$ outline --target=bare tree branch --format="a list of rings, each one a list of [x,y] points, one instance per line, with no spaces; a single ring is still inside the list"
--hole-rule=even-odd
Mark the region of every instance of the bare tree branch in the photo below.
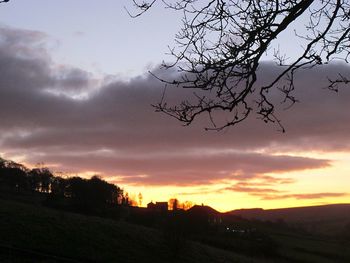
[[[262,0],[180,0],[174,1],[158,0],[166,7],[183,13],[182,28],[175,37],[176,47],[170,49],[170,53],[175,59],[174,63],[161,65],[166,69],[176,68],[182,76],[177,79],[164,79],[156,76],[159,80],[169,86],[193,89],[193,97],[184,99],[179,105],[169,105],[165,100],[164,93],[161,101],[155,105],[156,111],[163,112],[181,121],[186,125],[191,124],[199,115],[207,114],[211,125],[207,130],[221,130],[244,121],[253,112],[257,113],[263,121],[274,123],[284,132],[283,126],[276,115],[275,105],[268,96],[270,89],[280,90],[284,97],[281,103],[288,103],[287,109],[299,100],[292,95],[295,88],[295,78],[300,70],[318,67],[336,60],[341,60],[347,63],[350,55],[350,2],[345,0],[276,0],[272,1]],[[295,21],[300,20],[302,16],[308,16],[308,22],[302,32],[295,35],[304,43],[304,49],[297,57],[288,59],[275,48],[274,55],[276,64],[281,67],[281,71],[267,85],[261,86],[257,85],[259,67],[264,54],[276,43],[276,39]],[[328,88],[336,91],[340,85],[349,84],[350,77],[340,75],[336,80],[329,77]],[[154,5],[157,0],[133,4],[140,11],[133,17],[138,16],[147,11]],[[217,112],[227,112],[230,117],[223,122],[215,117]]]

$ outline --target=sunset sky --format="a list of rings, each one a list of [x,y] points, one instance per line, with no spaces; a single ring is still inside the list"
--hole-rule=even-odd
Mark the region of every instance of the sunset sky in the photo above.
[[[0,156],[33,166],[42,162],[54,171],[88,177],[95,174],[121,186],[132,195],[143,194],[144,205],[150,201],[163,201],[175,197],[183,201],[187,200],[212,206],[221,211],[254,207],[273,208],[350,202],[350,87],[345,87],[336,93],[325,88],[328,76],[335,76],[339,72],[350,76],[350,65],[335,63],[299,73],[296,84],[295,96],[301,101],[288,110],[282,110],[286,106],[278,104],[281,109],[278,114],[287,132],[282,134],[277,127],[263,122],[253,115],[245,122],[221,132],[208,132],[203,129],[208,123],[203,117],[187,128],[177,121],[154,111],[151,105],[160,100],[164,86],[146,72],[150,70],[164,76],[176,75],[175,70],[163,71],[159,69],[159,63],[172,58],[165,54],[173,43],[174,35],[180,27],[178,14],[156,7],[144,16],[134,19],[129,17],[123,6],[133,9],[129,0],[107,0],[101,1],[65,0],[55,1],[39,0],[31,1],[11,0],[8,4],[0,4]],[[258,73],[258,83],[263,84],[273,77],[279,69],[271,62],[268,54]],[[281,48],[292,57],[299,51],[301,45],[289,39],[291,32],[287,32],[278,40]],[[167,95],[171,101],[178,101],[186,95],[182,89],[173,89]],[[273,95],[278,102],[278,95],[276,91]]]

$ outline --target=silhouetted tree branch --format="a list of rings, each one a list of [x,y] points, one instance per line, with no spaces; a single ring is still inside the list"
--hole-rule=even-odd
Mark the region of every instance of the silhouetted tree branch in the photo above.
[[[286,0],[278,1],[256,0],[179,0],[175,1],[156,0],[152,1],[133,1],[137,11],[132,17],[137,17],[147,11],[158,2],[166,7],[183,13],[182,29],[176,36],[176,47],[169,50],[171,54],[175,59],[175,63],[170,64],[164,63],[163,68],[168,69],[176,68],[179,72],[181,77],[174,79],[167,79],[154,75],[165,84],[194,90],[192,98],[187,98],[177,105],[170,105],[165,101],[165,93],[160,102],[154,106],[157,111],[166,113],[187,125],[191,124],[199,115],[207,114],[211,124],[206,130],[220,130],[244,121],[253,111],[257,113],[263,121],[277,124],[284,133],[284,129],[276,115],[275,106],[268,94],[271,89],[275,88],[280,90],[284,97],[283,102],[293,104],[297,101],[292,93],[295,88],[294,81],[298,71],[329,63],[335,60],[340,60],[348,63],[350,52],[350,2],[343,0]],[[295,21],[303,19],[307,16],[308,21],[303,32],[294,34],[303,43],[303,49],[298,56],[292,59],[288,59],[275,48],[274,57],[281,70],[269,83],[258,86],[257,81],[257,75],[263,56],[276,42],[278,37]],[[350,77],[340,75],[337,79],[329,78],[328,88],[337,91],[340,85],[349,84]],[[225,120],[219,117],[218,112],[224,112],[228,113]]]

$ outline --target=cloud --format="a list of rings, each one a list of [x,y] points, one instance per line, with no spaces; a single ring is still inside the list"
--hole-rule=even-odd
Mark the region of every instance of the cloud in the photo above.
[[[265,197],[273,195],[274,196],[280,195],[286,191],[281,191],[276,189],[276,186],[287,183],[293,183],[294,181],[288,179],[273,178],[272,182],[270,175],[267,179],[265,176],[255,176],[257,177],[252,179],[254,180],[245,181],[241,181],[233,185],[220,189],[220,191],[226,191],[240,193],[245,193],[252,196],[257,196],[265,198]],[[265,187],[269,186],[269,188]]]
[[[0,28],[0,59],[0,148],[8,155],[24,155],[27,162],[33,163],[42,162],[55,165],[56,169],[77,172],[93,171],[106,176],[119,176],[121,182],[128,183],[156,185],[161,184],[180,185],[205,184],[227,180],[233,181],[252,179],[265,176],[265,184],[278,184],[282,179],[266,174],[324,168],[332,165],[332,160],[318,159],[308,157],[287,156],[288,151],[329,150],[346,150],[350,149],[348,102],[350,98],[350,90],[344,89],[337,94],[323,88],[327,74],[335,75],[337,71],[347,71],[350,67],[340,64],[329,65],[324,69],[301,72],[298,78],[296,96],[302,102],[295,105],[291,110],[278,112],[287,130],[286,134],[278,133],[275,128],[260,121],[253,116],[238,126],[221,133],[203,131],[207,120],[201,118],[188,128],[167,116],[155,112],[150,105],[158,102],[161,98],[164,86],[149,74],[124,81],[109,77],[97,81],[92,74],[78,68],[56,65],[51,59],[43,44],[46,36],[38,32],[8,28]],[[181,89],[168,89],[167,98],[172,101],[178,101],[192,93]],[[278,69],[270,63],[266,63],[261,66],[261,81],[267,81],[268,76],[275,74]],[[160,72],[166,76],[176,76],[176,71]],[[284,183],[292,183],[293,179],[288,178]],[[240,190],[252,190],[246,187]]]
[[[231,186],[223,188],[219,190],[220,192],[227,191],[231,191],[240,193],[244,193],[249,195],[258,197],[262,200],[273,200],[292,199],[301,200],[316,199],[320,199],[336,197],[344,197],[349,195],[349,193],[341,192],[333,192],[311,193],[289,193],[285,190],[283,191],[275,189],[278,184],[282,184],[286,183],[283,180],[275,180],[275,184],[270,184],[265,182],[266,178],[263,176],[258,177],[253,181],[244,182],[239,182]],[[273,186],[269,188],[264,187],[267,185]],[[287,183],[293,183],[292,181],[288,182],[287,179]],[[258,179],[258,181],[255,180]]]
[[[186,191],[178,193],[179,197],[180,196],[203,195],[217,193],[215,194],[229,192],[239,193],[243,193],[251,196],[260,198],[262,200],[269,201],[273,200],[294,199],[299,200],[322,199],[329,198],[344,197],[349,196],[349,193],[343,192],[332,192],[310,193],[301,193],[295,194],[285,190],[282,191],[277,189],[279,184],[284,184],[283,178],[275,184],[266,183],[264,176],[258,176],[252,181],[247,181],[239,182],[230,186],[222,188],[202,188],[196,191]],[[266,188],[266,185],[270,185],[270,188]],[[289,181],[291,182],[286,183],[293,183],[293,181]]]
[[[299,200],[306,199],[319,199],[337,197],[344,197],[350,195],[347,193],[338,193],[334,192],[334,193],[327,192],[325,193],[311,193],[301,194],[297,194],[271,195],[263,195],[265,194],[259,195],[263,200],[267,200],[286,199],[295,199]]]
[[[329,162],[326,160],[297,157],[277,156],[265,156],[261,154],[248,153],[212,154],[195,154],[173,155],[169,156],[158,154],[154,156],[143,156],[135,157],[131,156],[115,155],[113,153],[105,154],[88,153],[84,154],[71,154],[63,152],[61,155],[53,154],[45,158],[50,162],[55,162],[55,160],[59,160],[67,166],[80,170],[103,172],[108,175],[121,175],[124,182],[138,184],[169,185],[181,185],[208,184],[226,180],[251,180],[257,177],[261,174],[278,172],[280,173],[325,167],[329,166]],[[274,181],[283,181],[289,179],[281,179],[273,178]],[[34,161],[39,157],[34,156]],[[268,180],[272,180],[271,176]]]
[[[233,192],[249,193],[254,194],[252,195],[259,193],[277,193],[281,192],[275,189],[269,188],[250,187],[249,187],[236,185],[225,189],[226,190],[235,191]]]

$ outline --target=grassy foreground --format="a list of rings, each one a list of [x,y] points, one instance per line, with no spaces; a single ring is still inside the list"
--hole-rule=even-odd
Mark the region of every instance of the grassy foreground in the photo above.
[[[87,216],[50,209],[41,206],[10,201],[0,199],[0,262],[202,262],[240,262],[244,263],[265,262],[274,262],[261,259],[253,259],[222,250],[189,241],[178,251],[174,252],[173,248],[167,242],[162,233],[156,230],[120,221],[115,221],[97,217]]]

